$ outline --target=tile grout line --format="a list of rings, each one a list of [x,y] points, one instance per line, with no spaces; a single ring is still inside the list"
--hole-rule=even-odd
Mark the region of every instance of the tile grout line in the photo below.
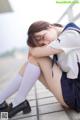
[[[36,83],[35,86],[35,94],[36,100],[35,98],[36,102],[36,108],[37,116],[37,120],[39,120],[39,112],[38,103],[37,90]]]
[[[39,98],[37,97],[39,100],[47,98],[51,98],[55,96],[49,96],[47,97],[43,97]],[[30,101],[35,100],[35,98],[33,99],[27,99]]]

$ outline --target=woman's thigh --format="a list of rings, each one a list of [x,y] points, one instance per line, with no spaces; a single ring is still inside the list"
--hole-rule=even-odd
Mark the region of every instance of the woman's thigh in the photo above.
[[[62,72],[60,68],[59,69],[58,65],[54,64],[52,68],[52,60],[48,57],[44,57],[39,59],[38,58],[38,62],[44,77],[44,81],[45,80],[47,84],[46,84],[49,89],[55,96],[59,101],[61,104],[67,107],[67,106],[64,101],[62,93],[61,84],[61,80]],[[53,77],[52,74],[52,70],[53,72]]]
[[[44,59],[43,57],[42,62],[40,58],[40,61],[41,64],[45,62],[47,63],[43,64],[45,65],[41,67],[44,67],[45,70],[45,66],[48,66],[47,69],[49,68],[50,71],[54,70],[53,71],[53,77],[50,76],[52,76],[52,73],[50,72],[48,70],[48,76],[50,80],[50,77],[52,80],[51,85],[49,81],[48,79],[48,83],[45,78],[46,77],[43,77],[41,78],[44,85],[45,85],[49,90],[52,85],[52,91],[50,92],[54,92],[53,93],[57,99],[58,99],[61,104],[67,107],[67,106],[64,101],[62,93],[61,84],[61,79],[62,73],[59,67],[55,64],[54,63],[53,69],[51,66],[50,68],[51,64],[51,60],[48,58]],[[19,72],[19,73],[23,76],[25,69],[25,68],[27,65],[27,63],[25,63],[21,68]],[[50,74],[49,76],[49,72]]]
[[[61,82],[62,71],[61,70],[58,66],[59,65],[54,64],[52,70],[53,68],[53,89],[55,97],[60,101],[60,103],[66,107],[68,107],[66,103],[64,101],[62,93]]]

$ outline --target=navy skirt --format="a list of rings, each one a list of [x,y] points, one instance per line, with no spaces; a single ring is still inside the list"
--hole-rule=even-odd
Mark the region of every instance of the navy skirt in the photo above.
[[[65,103],[71,108],[77,111],[78,112],[80,112],[80,64],[78,64],[79,69],[78,78],[76,79],[71,79],[67,78],[67,76],[65,72],[62,73],[61,82],[62,92]]]

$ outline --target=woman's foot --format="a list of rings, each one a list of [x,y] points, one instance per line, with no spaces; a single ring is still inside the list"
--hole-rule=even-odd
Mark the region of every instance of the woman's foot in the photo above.
[[[16,106],[11,108],[11,109],[8,113],[8,117],[10,118],[17,114],[18,112],[23,111],[23,114],[27,114],[27,113],[31,112],[31,108],[29,102],[26,100],[20,104]]]

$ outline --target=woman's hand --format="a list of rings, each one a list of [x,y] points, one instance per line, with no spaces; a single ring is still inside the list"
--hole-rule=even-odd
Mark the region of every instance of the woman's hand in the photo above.
[[[59,49],[55,49],[48,46],[41,46],[43,47],[38,47],[30,48],[30,51],[29,51],[32,56],[37,57],[41,57],[48,56],[61,53],[62,51],[63,53],[63,51]]]

